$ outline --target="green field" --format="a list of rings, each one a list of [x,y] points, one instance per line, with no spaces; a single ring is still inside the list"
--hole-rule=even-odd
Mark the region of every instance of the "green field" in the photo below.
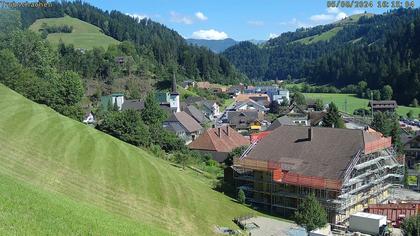
[[[368,108],[368,104],[369,100],[365,99],[358,98],[353,94],[341,94],[321,93],[304,93],[306,98],[315,99],[322,99],[324,103],[329,103],[332,101],[337,105],[340,111],[346,112],[352,114],[355,109],[362,108]],[[397,111],[398,115],[405,116],[411,110],[413,110],[415,118],[416,116],[417,118],[420,113],[420,108],[416,108],[404,106],[398,106]],[[346,104],[347,101],[347,106]]]
[[[29,28],[37,33],[42,26],[43,22],[51,26],[57,26],[66,25],[73,26],[73,30],[72,33],[56,33],[48,34],[47,39],[53,44],[57,46],[61,39],[65,44],[73,44],[75,48],[91,49],[94,47],[102,47],[106,49],[109,45],[120,43],[113,38],[106,35],[101,32],[100,28],[75,18],[67,16],[59,18],[51,18],[39,19],[34,22]]]
[[[322,41],[328,41],[333,37],[340,31],[344,28],[342,27],[334,27],[334,28],[330,30],[323,33],[300,39],[292,42],[295,43],[297,42],[308,45],[309,44],[316,43]]]
[[[28,100],[0,84],[0,163],[0,235],[160,235],[164,234],[187,235],[211,235],[215,225],[235,227],[232,218],[255,212],[218,192],[212,190],[204,179],[195,173],[175,167],[166,161],[156,158],[143,150],[127,144],[92,128],[58,114],[51,109]]]

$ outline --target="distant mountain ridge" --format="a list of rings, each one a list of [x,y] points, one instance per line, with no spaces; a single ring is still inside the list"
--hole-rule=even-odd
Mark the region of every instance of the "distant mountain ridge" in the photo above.
[[[218,53],[222,52],[226,49],[237,44],[238,42],[233,39],[229,38],[225,38],[227,39],[220,40],[216,40],[196,39],[186,39],[186,41],[190,44],[198,46],[202,46],[207,48],[216,53]]]
[[[261,45],[267,41],[265,40],[258,40],[254,39],[242,41],[237,41],[231,38],[227,38],[227,39],[220,40],[216,40],[196,39],[186,39],[187,42],[192,45],[205,47],[216,53],[220,53],[224,51],[228,48],[236,45],[241,42],[250,42],[256,45]]]

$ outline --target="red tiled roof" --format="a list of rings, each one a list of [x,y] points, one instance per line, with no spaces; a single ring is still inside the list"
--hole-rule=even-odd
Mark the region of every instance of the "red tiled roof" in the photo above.
[[[204,150],[220,152],[229,152],[238,147],[242,146],[249,145],[249,140],[230,127],[228,126],[217,128],[212,128],[205,131],[204,133],[191,143],[187,146],[191,149],[200,150]]]

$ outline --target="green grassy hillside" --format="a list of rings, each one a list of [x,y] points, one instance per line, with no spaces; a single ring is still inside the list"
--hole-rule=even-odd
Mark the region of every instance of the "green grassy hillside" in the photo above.
[[[146,234],[211,235],[215,225],[235,227],[232,221],[234,217],[252,212],[249,208],[240,205],[224,195],[210,189],[204,180],[155,157],[140,149],[125,143],[80,123],[60,115],[47,107],[30,101],[0,84],[0,163],[0,234],[69,235],[79,231],[81,235]]]
[[[340,31],[344,28],[342,27],[334,27],[334,28],[328,31],[324,32],[320,34],[315,35],[297,40],[291,43],[301,42],[300,43],[308,45],[309,44],[316,43],[322,41],[328,41],[333,37]]]
[[[368,105],[369,99],[362,99],[357,97],[353,94],[342,94],[320,93],[304,93],[306,98],[317,99],[321,99],[325,103],[329,103],[332,101],[337,105],[340,111],[344,111],[351,114],[353,113],[353,111],[359,108],[364,108],[368,109]],[[420,112],[420,108],[416,108],[404,106],[398,106],[397,111],[398,115],[405,116],[411,109],[414,113],[414,116],[417,117]],[[347,106],[345,105],[347,100]]]
[[[53,45],[57,45],[61,39],[65,44],[73,44],[76,48],[91,49],[94,47],[102,47],[106,48],[110,45],[114,44],[118,44],[120,42],[113,38],[103,34],[99,28],[93,25],[72,17],[67,16],[59,18],[48,18],[36,20],[30,27],[30,29],[38,33],[43,23],[45,23],[50,26],[59,26],[66,25],[73,26],[73,30],[72,33],[56,33],[48,34],[47,38]]]

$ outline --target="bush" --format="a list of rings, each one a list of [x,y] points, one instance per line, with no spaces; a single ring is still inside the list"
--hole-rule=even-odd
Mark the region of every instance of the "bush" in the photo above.
[[[245,204],[246,198],[244,191],[241,189],[239,189],[237,199],[239,203],[244,204]]]
[[[412,216],[405,219],[404,220],[401,226],[401,228],[405,236],[416,236],[420,235],[420,214],[419,214]]]

